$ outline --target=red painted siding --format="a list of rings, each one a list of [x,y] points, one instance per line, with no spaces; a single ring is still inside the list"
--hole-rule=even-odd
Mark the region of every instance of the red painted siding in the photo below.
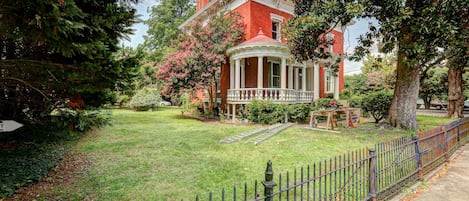
[[[246,59],[245,60],[245,88],[257,88],[257,75],[258,70],[257,65],[258,67],[257,58],[248,58]]]
[[[275,14],[284,17],[285,20],[290,18],[293,17],[289,14],[272,8],[261,4],[256,2],[251,1],[250,4],[251,19],[249,20],[251,25],[250,29],[249,29],[245,32],[249,32],[252,37],[257,35],[258,31],[259,33],[259,28],[262,28],[263,31],[267,36],[272,37],[272,23],[270,13]]]
[[[332,32],[334,35],[334,43],[332,51],[333,53],[342,54],[344,53],[344,40],[343,33],[333,30]],[[327,95],[324,90],[325,90],[325,70],[323,66],[321,66],[320,71],[320,97],[323,98],[327,96]],[[343,90],[344,86],[344,78],[343,80],[344,74],[344,61],[342,60],[339,64],[339,69],[338,73],[339,79],[339,89],[340,93]]]
[[[335,31],[333,31],[335,43],[333,47],[333,51],[334,53],[343,54],[344,52],[344,38],[343,33],[333,30]],[[339,76],[339,91],[342,91],[344,87],[344,81],[343,77],[344,75],[344,61],[342,60],[339,65],[339,70],[338,74]]]
[[[197,0],[196,3],[196,10],[200,10],[202,8],[207,4],[208,4],[210,0]]]
[[[248,2],[234,9],[234,12],[236,12],[240,14],[243,18],[243,19],[245,26],[245,39],[248,40],[256,35],[251,35],[251,33],[246,30],[251,30],[251,17],[250,6],[250,2]]]
[[[225,111],[225,106],[227,102],[226,100],[227,96],[227,90],[229,89],[230,85],[230,66],[229,59],[227,59],[228,62],[221,67],[220,85],[220,89],[222,101],[221,103],[222,105],[222,110]]]

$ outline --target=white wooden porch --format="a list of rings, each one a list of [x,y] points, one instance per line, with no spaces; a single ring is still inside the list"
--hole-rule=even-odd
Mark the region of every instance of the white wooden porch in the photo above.
[[[264,100],[277,103],[285,103],[289,104],[302,103],[312,103],[314,96],[313,91],[306,91],[290,89],[272,88],[243,88],[239,89],[229,89],[227,96],[227,104],[246,104],[254,100]]]

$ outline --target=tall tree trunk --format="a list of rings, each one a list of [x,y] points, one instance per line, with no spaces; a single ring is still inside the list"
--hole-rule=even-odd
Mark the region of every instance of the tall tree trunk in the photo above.
[[[213,86],[210,86],[208,90],[209,98],[208,110],[209,114],[213,116],[213,107],[214,103],[213,98]]]
[[[453,118],[462,118],[463,116],[464,104],[464,100],[462,84],[462,80],[463,68],[462,68],[455,66],[450,66],[449,70],[448,71],[448,111],[447,116]]]
[[[417,67],[411,67],[407,66],[404,60],[406,57],[405,53],[400,49],[398,51],[398,57],[396,74],[397,72],[396,85],[392,102],[389,111],[389,115],[388,119],[391,126],[400,128],[408,130],[416,130],[418,127],[416,120],[416,105],[418,97],[420,81],[419,68]]]
[[[214,107],[215,103],[214,102],[214,97],[216,100],[217,96],[216,98],[217,90],[216,92],[217,86],[217,82],[216,84],[215,78],[212,78],[212,84],[208,87],[209,101],[209,106],[208,110],[211,116],[212,115],[213,117],[214,113]]]
[[[418,66],[412,65],[406,62],[408,56],[404,49],[414,42],[414,36],[411,32],[408,24],[404,23],[400,28],[400,32],[404,37],[399,41],[398,50],[397,66],[396,71],[397,76],[393,99],[389,111],[389,115],[388,119],[391,126],[408,130],[416,130],[418,127],[416,119],[416,105],[418,98],[420,82],[420,69]],[[411,2],[409,1],[405,3]]]

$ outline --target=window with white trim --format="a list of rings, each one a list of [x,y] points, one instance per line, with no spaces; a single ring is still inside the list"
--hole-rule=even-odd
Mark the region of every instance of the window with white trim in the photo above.
[[[330,41],[334,40],[334,34],[330,33],[329,32],[326,36],[328,41]],[[332,53],[333,51],[333,44],[329,45],[328,45],[327,49],[329,53]]]
[[[275,40],[281,41],[281,25],[284,19],[284,17],[283,16],[272,13],[271,12],[270,16],[272,24],[272,38]]]
[[[269,88],[280,88],[280,64],[276,62],[270,62],[269,69]]]
[[[280,41],[281,37],[280,39],[280,22],[276,21],[272,21],[272,39]]]
[[[333,70],[328,69],[326,70],[325,71],[325,79],[324,77],[325,82],[324,89],[325,93],[333,93],[334,91],[335,77],[332,71]]]

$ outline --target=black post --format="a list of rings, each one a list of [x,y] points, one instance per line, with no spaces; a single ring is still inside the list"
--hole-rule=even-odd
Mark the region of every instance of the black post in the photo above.
[[[370,148],[369,151],[370,160],[369,163],[369,191],[368,200],[373,201],[377,201],[376,188],[376,152],[374,148]]]
[[[264,191],[265,201],[273,201],[273,193],[274,189],[273,189],[276,185],[276,184],[273,180],[273,173],[272,166],[272,162],[269,160],[267,164],[267,167],[265,173],[265,181],[262,182],[265,188]]]
[[[418,176],[420,181],[424,180],[423,179],[422,164],[421,158],[421,154],[419,144],[419,137],[416,135],[412,136],[412,138],[414,142],[415,146],[415,155],[418,171]]]

